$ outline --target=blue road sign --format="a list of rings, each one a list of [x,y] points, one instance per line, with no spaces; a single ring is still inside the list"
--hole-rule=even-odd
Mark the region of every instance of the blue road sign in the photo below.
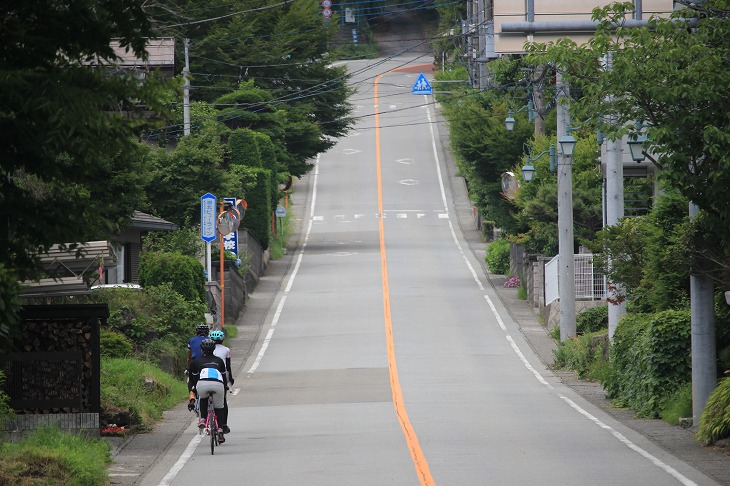
[[[211,242],[216,239],[216,197],[209,193],[207,193],[201,197],[201,238],[207,242]]]
[[[432,88],[430,84],[423,73],[420,74],[413,86],[412,90],[412,94],[417,95],[432,95]]]
[[[239,231],[235,230],[230,233],[224,236],[223,239],[224,251],[230,251],[238,255],[238,232]],[[224,201],[234,206],[236,205],[236,198],[224,198]]]

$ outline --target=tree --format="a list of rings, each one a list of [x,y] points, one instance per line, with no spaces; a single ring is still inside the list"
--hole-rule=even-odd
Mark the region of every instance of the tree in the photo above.
[[[537,62],[552,62],[563,69],[572,86],[578,86],[582,94],[571,107],[581,120],[592,118],[594,126],[603,118],[612,117],[616,123],[602,127],[610,138],[626,133],[636,134],[635,122],[643,122],[648,140],[647,153],[660,169],[659,177],[702,210],[701,227],[695,234],[704,236],[694,243],[701,258],[695,261],[695,270],[705,270],[717,280],[725,280],[725,287],[730,288],[728,267],[730,263],[730,174],[730,93],[725,87],[730,73],[730,24],[727,20],[730,4],[727,0],[712,0],[700,3],[696,7],[675,12],[672,19],[652,19],[650,28],[626,29],[621,25],[633,8],[632,3],[617,3],[594,11],[594,18],[602,22],[594,38],[580,47],[567,38],[550,44],[528,46]],[[598,60],[612,53],[612,69],[604,69]]]
[[[144,178],[144,168],[137,164],[139,147],[135,140],[143,122],[135,113],[143,109],[164,113],[157,82],[141,83],[133,76],[108,76],[103,68],[92,68],[84,63],[97,58],[111,63],[115,56],[109,42],[114,38],[137,55],[143,58],[146,39],[154,34],[142,0],[99,2],[93,0],[61,1],[40,0],[31,2],[5,2],[0,17],[0,239],[0,268],[17,280],[32,279],[40,273],[36,255],[54,244],[107,237],[128,221],[144,195],[139,189]],[[3,302],[9,298],[3,290]]]

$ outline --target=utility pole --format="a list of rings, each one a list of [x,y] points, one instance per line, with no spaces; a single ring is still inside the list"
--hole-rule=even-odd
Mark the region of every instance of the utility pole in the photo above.
[[[188,50],[189,39],[185,38],[184,40],[185,68],[183,69],[184,87],[184,101],[183,106],[184,110],[183,114],[184,118],[184,136],[190,135],[190,104],[189,93],[190,89],[189,72],[189,48]]]
[[[560,338],[562,343],[576,335],[575,276],[574,271],[574,246],[572,192],[572,162],[571,157],[566,156],[560,143],[558,143],[558,212],[559,270]],[[566,100],[569,88],[567,84],[563,82],[561,73],[557,72],[556,79],[557,101],[557,132],[558,140],[567,135],[570,122],[569,110]]]
[[[693,424],[698,425],[700,416],[710,395],[717,385],[714,303],[714,291],[712,279],[708,275],[692,274],[690,278],[691,318],[691,347]],[[695,204],[690,202],[689,211],[690,219],[694,220],[699,212],[699,208]]]
[[[624,215],[624,197],[623,174],[622,139],[605,141],[605,149],[602,154],[605,182],[605,227],[617,225],[619,221]],[[612,339],[620,319],[626,312],[626,302],[613,303],[609,302],[608,307],[608,329],[609,339]],[[604,59],[604,70],[611,70],[613,55],[609,52]],[[615,297],[624,295],[620,283],[608,282],[615,286]],[[614,123],[614,118],[609,118],[605,121],[610,124]],[[608,261],[609,267],[612,263]]]

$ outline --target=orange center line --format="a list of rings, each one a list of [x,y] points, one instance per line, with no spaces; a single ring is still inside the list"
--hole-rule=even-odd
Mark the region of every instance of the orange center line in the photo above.
[[[380,130],[378,100],[378,84],[383,74],[376,76],[374,83],[374,99],[375,107],[374,112],[378,203],[379,225],[379,237],[381,260],[384,314],[389,372],[393,401],[397,416],[402,428],[421,486],[435,486],[434,482],[426,459],[421,448],[417,437],[406,411],[398,375],[395,354],[389,292],[389,284],[384,231],[381,158]]]

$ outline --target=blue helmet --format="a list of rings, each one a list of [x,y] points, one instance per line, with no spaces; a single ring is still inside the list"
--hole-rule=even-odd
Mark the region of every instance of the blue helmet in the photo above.
[[[222,342],[224,340],[225,336],[224,332],[221,330],[215,330],[210,332],[209,337],[211,339],[218,342],[218,341]]]

